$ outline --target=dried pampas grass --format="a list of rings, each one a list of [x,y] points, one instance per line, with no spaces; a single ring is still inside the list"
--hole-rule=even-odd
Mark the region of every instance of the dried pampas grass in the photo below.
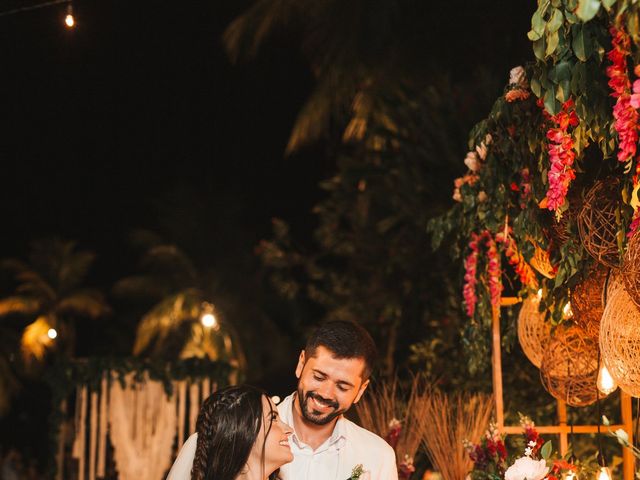
[[[463,445],[465,439],[477,445],[489,423],[493,405],[493,397],[488,395],[463,393],[447,394],[432,389],[426,396],[424,413],[419,417],[419,428],[422,440],[428,456],[434,467],[439,470],[444,480],[463,480],[472,468],[472,463]]]

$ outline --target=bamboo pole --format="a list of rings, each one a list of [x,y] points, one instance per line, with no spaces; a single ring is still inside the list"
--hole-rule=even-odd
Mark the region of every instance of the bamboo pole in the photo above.
[[[55,480],[63,480],[64,476],[64,460],[66,432],[67,399],[65,399],[60,403],[59,410],[63,416],[63,420],[60,424],[58,432],[58,441],[56,459],[56,473]]]
[[[620,400],[621,403],[622,427],[627,433],[629,437],[629,443],[633,446],[633,420],[631,396],[620,390],[621,399]],[[624,480],[633,480],[635,475],[635,459],[630,448],[623,448],[623,476]],[[613,430],[617,429],[614,427],[609,427]]]
[[[559,426],[567,426],[567,411],[566,402],[558,399],[558,414]],[[566,431],[562,431],[564,432],[560,432],[560,453],[563,457],[567,454],[568,450],[568,435]]]
[[[500,314],[500,309],[497,307],[492,309],[492,362],[493,384],[493,390],[496,407],[496,419],[497,427],[501,432],[504,427],[504,414],[503,391],[502,375],[501,356]]]

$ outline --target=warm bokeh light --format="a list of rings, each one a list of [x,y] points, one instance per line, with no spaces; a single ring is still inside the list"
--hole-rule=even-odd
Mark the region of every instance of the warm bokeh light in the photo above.
[[[571,318],[573,317],[573,313],[570,302],[567,302],[563,309],[563,314],[565,319]]]
[[[75,19],[74,19],[72,6],[70,3],[67,7],[67,13],[65,18],[65,22],[66,26],[70,28],[74,27],[75,23]]]
[[[611,480],[611,474],[608,467],[601,467],[598,474],[597,480]]]
[[[214,327],[216,325],[217,321],[215,317],[212,313],[206,313],[201,317],[201,321],[204,326],[208,328]]]
[[[542,299],[543,291],[542,289],[539,289],[537,293],[537,299],[540,300]]]
[[[617,384],[610,374],[608,370],[604,364],[602,364],[598,374],[597,383],[597,387],[599,391],[606,395],[611,393],[616,390]]]
[[[54,340],[53,339],[57,338],[57,332],[54,328],[50,328],[47,333],[47,335],[50,339]]]

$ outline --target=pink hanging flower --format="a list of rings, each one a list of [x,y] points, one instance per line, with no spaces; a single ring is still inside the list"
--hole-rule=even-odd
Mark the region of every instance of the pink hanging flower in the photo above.
[[[619,138],[619,148],[617,157],[620,162],[626,162],[634,157],[636,153],[638,138],[638,126],[639,116],[636,109],[640,106],[640,85],[636,85],[638,81],[634,82],[632,95],[631,90],[631,84],[628,74],[627,58],[630,53],[630,38],[623,29],[613,26],[609,29],[612,37],[612,48],[607,54],[607,58],[613,63],[605,69],[609,80],[608,84],[612,90],[611,96],[617,99],[613,110],[614,126]]]
[[[477,281],[477,265],[479,253],[479,236],[473,232],[469,244],[470,253],[466,258],[464,263],[465,271],[463,291],[463,295],[466,308],[466,312],[469,317],[473,318],[475,311],[475,307],[477,303],[476,289]]]
[[[500,255],[497,248],[496,242],[488,231],[485,231],[486,244],[488,259],[489,288],[492,307],[499,309],[503,287],[501,279],[502,273]]]
[[[555,126],[549,129],[546,136],[549,141],[548,148],[550,167],[548,174],[548,188],[546,196],[546,207],[553,212],[563,205],[571,182],[575,179],[575,172],[573,168],[576,153],[573,149],[574,143],[572,136],[568,132],[569,127],[574,127],[578,125],[579,121],[574,109],[573,100],[569,99],[562,107],[561,111],[554,116],[550,116],[550,120]]]

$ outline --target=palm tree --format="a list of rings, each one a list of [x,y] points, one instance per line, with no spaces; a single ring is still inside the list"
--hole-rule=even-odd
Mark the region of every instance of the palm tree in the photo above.
[[[114,293],[117,297],[137,300],[151,305],[138,324],[133,350],[134,355],[158,357],[169,359],[193,357],[206,357],[216,360],[225,360],[237,367],[244,368],[246,362],[233,328],[228,324],[208,301],[206,291],[210,291],[215,297],[215,288],[211,288],[212,282],[199,273],[186,253],[177,246],[165,241],[158,235],[147,230],[136,230],[131,236],[133,243],[141,249],[140,273],[121,279],[114,287]],[[215,314],[215,324],[206,326],[200,321],[204,313]]]
[[[0,266],[10,271],[15,275],[16,285],[12,294],[0,300],[0,317],[20,316],[30,322],[21,332],[21,350],[26,363],[30,364],[35,360],[40,361],[55,343],[66,356],[72,356],[75,351],[75,323],[84,318],[95,319],[109,313],[109,308],[102,293],[96,289],[83,287],[83,283],[96,256],[90,251],[76,251],[76,242],[53,238],[33,241],[27,262],[16,259],[6,259],[1,262]]]

